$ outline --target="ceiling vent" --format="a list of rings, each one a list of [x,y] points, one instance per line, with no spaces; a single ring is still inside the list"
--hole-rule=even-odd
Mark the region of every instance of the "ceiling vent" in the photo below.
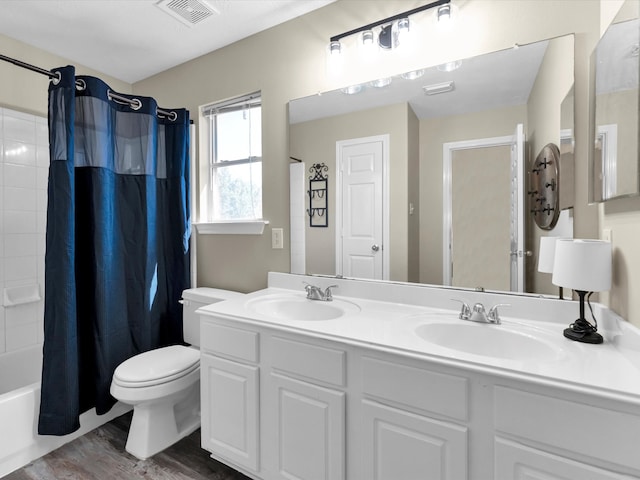
[[[161,0],[154,4],[163,11],[187,26],[192,27],[209,18],[220,13],[219,11],[203,0]]]
[[[445,93],[454,90],[454,83],[455,82],[451,81],[441,83],[423,86],[423,90],[426,95],[435,95]]]

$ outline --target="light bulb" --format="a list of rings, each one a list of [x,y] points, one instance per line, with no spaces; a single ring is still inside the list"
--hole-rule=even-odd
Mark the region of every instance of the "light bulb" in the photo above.
[[[438,22],[445,22],[450,20],[451,18],[451,6],[449,5],[443,5],[438,8],[437,13]]]
[[[362,44],[367,47],[372,46],[373,46],[374,42],[373,30],[366,30],[362,32]]]

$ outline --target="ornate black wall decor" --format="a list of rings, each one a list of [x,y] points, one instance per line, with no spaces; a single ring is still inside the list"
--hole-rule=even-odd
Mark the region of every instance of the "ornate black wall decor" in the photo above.
[[[315,163],[309,170],[313,175],[309,176],[309,188],[308,192],[309,198],[309,208],[307,211],[310,216],[310,227],[328,227],[328,175],[325,173],[328,172],[328,167],[323,163]]]
[[[555,144],[549,143],[540,152],[533,163],[529,176],[529,187],[528,194],[530,197],[530,210],[537,225],[542,229],[547,230],[551,230],[557,223],[560,211],[559,198],[559,167],[560,153],[558,148]]]

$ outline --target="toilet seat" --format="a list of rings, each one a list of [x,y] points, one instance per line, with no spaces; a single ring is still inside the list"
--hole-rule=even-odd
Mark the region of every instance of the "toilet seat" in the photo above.
[[[113,376],[113,382],[121,387],[134,388],[146,387],[163,384],[185,376],[199,368],[200,352],[195,349],[179,345],[175,345],[148,351],[128,359],[117,367]]]

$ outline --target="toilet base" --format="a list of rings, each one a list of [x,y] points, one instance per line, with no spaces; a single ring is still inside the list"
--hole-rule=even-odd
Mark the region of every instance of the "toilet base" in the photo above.
[[[198,381],[185,391],[175,393],[160,402],[144,402],[134,405],[134,411],[125,448],[127,452],[139,459],[144,460],[160,452],[196,430],[200,427],[200,382]]]

